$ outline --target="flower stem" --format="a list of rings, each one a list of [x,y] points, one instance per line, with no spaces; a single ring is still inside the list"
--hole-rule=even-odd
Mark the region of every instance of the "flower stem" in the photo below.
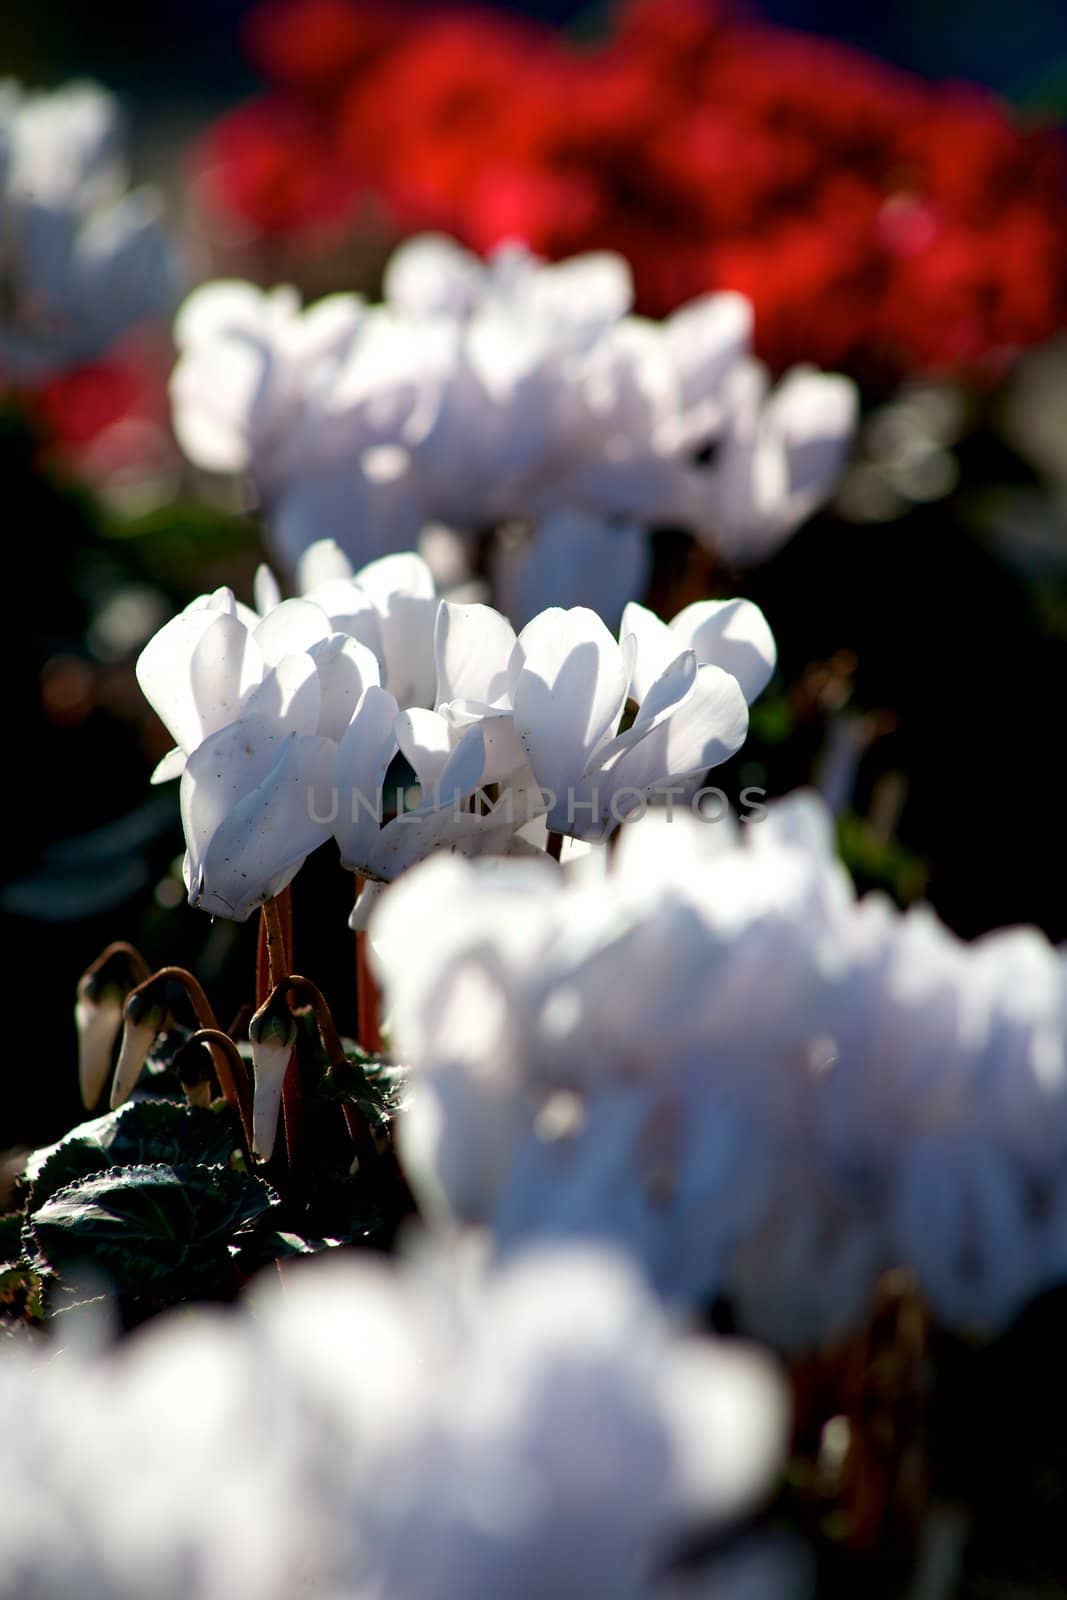
[[[94,977],[113,961],[121,956],[126,958],[128,974],[137,987],[149,978],[151,971],[149,965],[134,946],[125,941],[116,941],[109,944],[91,964],[82,977]]]
[[[259,958],[257,965],[257,1007],[262,1005],[270,992],[288,977],[292,936],[291,892],[287,889],[277,896],[267,900],[261,908]]]
[[[150,985],[161,984],[169,980],[179,983],[185,991],[189,1003],[198,1023],[202,1029],[218,1029],[218,1024],[214,1011],[202,987],[196,977],[186,969],[175,966],[168,966],[158,970],[147,983],[139,987],[146,990]]]
[[[314,1011],[321,1038],[331,1066],[342,1065],[346,1060],[343,1047],[330,1007],[318,987],[310,980],[298,975],[290,975],[289,986],[296,993],[305,995]],[[356,1106],[344,1102],[342,1109],[348,1131],[355,1147],[362,1167],[378,1160],[378,1152],[370,1129],[365,1118]]]
[[[189,1042],[204,1042],[211,1050],[215,1069],[224,1098],[238,1113],[243,1134],[246,1157],[251,1161],[252,1129],[252,1093],[246,1065],[232,1039],[215,1026],[202,1026],[191,1038]]]

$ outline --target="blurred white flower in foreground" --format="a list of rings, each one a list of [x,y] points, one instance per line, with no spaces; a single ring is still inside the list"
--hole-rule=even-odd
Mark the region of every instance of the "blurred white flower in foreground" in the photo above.
[[[154,193],[146,188],[127,192],[119,111],[112,97],[91,83],[74,83],[48,94],[27,94],[12,80],[0,81],[0,380],[32,385],[101,356],[126,330],[166,308],[176,289],[175,267]]]
[[[876,897],[860,903],[833,853],[831,819],[814,797],[797,796],[741,829],[699,822],[680,808],[624,828],[609,865],[604,851],[587,858],[565,883],[541,864],[427,863],[383,896],[369,921],[397,1055],[412,1066],[413,1101],[400,1127],[401,1159],[426,1211],[440,1222],[487,1226],[501,1252],[530,1237],[582,1235],[607,1239],[635,1253],[663,1294],[687,1302],[728,1294],[745,1327],[787,1347],[815,1344],[856,1324],[879,1272],[894,1265],[911,1268],[939,1318],[965,1331],[995,1332],[1042,1287],[1067,1276],[1067,976],[1063,957],[1033,930],[1013,930],[963,945],[923,910],[900,915]]]
[[[181,355],[171,384],[176,432],[192,462],[207,469],[249,474],[264,508],[275,553],[291,569],[308,543],[327,535],[357,562],[410,544],[430,525],[449,528],[493,586],[493,598],[518,626],[553,604],[590,606],[614,627],[626,602],[640,597],[651,571],[650,528],[680,526],[737,566],[765,558],[833,493],[855,427],[856,395],[850,380],[797,368],[768,397],[766,376],[751,357],[752,307],[737,293],[705,295],[658,324],[633,315],[630,269],[619,255],[598,251],[549,265],[516,244],[499,248],[485,263],[445,237],[427,235],[403,243],[386,269],[383,305],[367,307],[356,296],[333,296],[301,313],[295,291],[216,282],[199,288],[179,314],[176,335]]]
[[[783,1464],[788,1422],[784,1386],[770,1361],[744,1346],[676,1337],[631,1270],[614,1257],[584,1249],[535,1253],[490,1276],[460,1260],[391,1267],[364,1257],[308,1265],[237,1313],[190,1312],[162,1319],[108,1353],[72,1349],[45,1362],[31,1347],[0,1351],[0,1393],[21,1423],[0,1439],[0,1594],[39,1600],[228,1600],[235,1595],[287,1600],[297,1593],[329,1600],[499,1600],[503,1595],[647,1600],[747,1593],[734,1561],[669,1572],[685,1540],[720,1533],[760,1508]],[[792,1571],[772,1559],[763,1600],[796,1596]]]

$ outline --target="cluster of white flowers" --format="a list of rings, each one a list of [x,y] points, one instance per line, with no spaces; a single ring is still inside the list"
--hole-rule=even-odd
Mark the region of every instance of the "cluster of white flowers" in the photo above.
[[[795,796],[742,828],[655,813],[621,832],[614,852],[596,851],[568,868],[569,882],[533,863],[427,862],[386,893],[369,922],[397,1052],[412,1068],[414,1099],[400,1129],[402,1159],[425,1211],[445,1223],[487,1226],[501,1252],[539,1235],[604,1237],[636,1253],[663,1295],[687,1303],[727,1294],[746,1329],[787,1348],[818,1344],[859,1320],[878,1276],[893,1265],[911,1268],[937,1316],[963,1330],[997,1331],[1037,1290],[1067,1275],[1067,976],[1064,960],[1035,930],[1008,930],[965,946],[922,909],[901,916],[877,896],[859,902],[833,853],[831,820],[815,797]]]
[[[179,314],[175,333],[181,355],[171,383],[175,430],[188,458],[203,469],[248,475],[265,510],[273,549],[289,568],[314,539],[332,536],[357,563],[414,545],[428,528],[462,574],[479,536],[495,534],[486,560],[497,605],[519,626],[550,605],[589,605],[614,625],[626,602],[640,596],[649,572],[648,528],[680,526],[737,565],[759,560],[775,550],[833,491],[853,434],[856,411],[855,387],[843,377],[797,368],[769,393],[767,374],[750,353],[752,307],[737,293],[708,294],[659,324],[630,314],[633,284],[623,258],[603,251],[549,266],[517,245],[499,249],[486,264],[444,237],[424,236],[402,245],[387,268],[382,305],[336,294],[303,311],[295,291],[219,281],[196,289]]]
[[[737,751],[747,734],[748,704],[765,686],[775,665],[774,640],[760,609],[743,599],[690,605],[668,626],[636,603],[626,608],[619,642],[590,609],[547,610],[517,635],[505,618],[487,606],[438,601],[429,567],[414,553],[385,556],[353,575],[346,556],[328,540],[307,550],[297,573],[301,597],[284,600],[267,568],[258,575],[255,611],[238,603],[228,588],[199,598],[148,642],[136,666],[141,687],[177,742],[155,773],[156,781],[181,774],[181,810],[187,845],[185,873],[190,902],[239,921],[289,883],[310,851],[334,835],[346,867],[373,880],[390,881],[413,862],[439,848],[468,854],[543,853],[550,833],[598,841],[649,800],[691,797],[709,770]],[[420,785],[420,804],[389,818],[382,788],[397,752],[404,754]],[[633,720],[620,731],[629,702]]]
[[[113,1349],[8,1347],[0,1364],[0,1392],[10,1424],[0,1435],[0,1595],[25,1600],[199,1600],[290,1600],[297,1594],[331,1600],[500,1600],[504,1596],[629,1600],[794,1600],[806,1591],[803,1566],[768,1534],[744,1534],[728,1556],[672,1571],[685,1543],[720,1535],[760,1508],[783,1465],[789,1419],[783,1384],[769,1359],[746,1346],[679,1336],[624,1262],[591,1248],[534,1252],[491,1275],[464,1259],[391,1267],[364,1257],[304,1265],[288,1274],[284,1291],[259,1289],[236,1314],[202,1311],[162,1320]]]
[[[158,198],[147,188],[128,191],[119,114],[113,97],[91,83],[75,83],[51,93],[27,94],[11,80],[0,81],[0,380],[33,385],[101,355],[127,330],[166,307],[176,291],[174,263],[160,220]]]

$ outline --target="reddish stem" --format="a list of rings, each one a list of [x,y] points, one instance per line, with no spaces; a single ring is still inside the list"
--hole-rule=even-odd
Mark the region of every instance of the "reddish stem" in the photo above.
[[[380,993],[370,963],[365,930],[358,930],[356,934],[356,960],[358,1019],[357,1034],[363,1049],[374,1056],[382,1051],[382,1039],[380,1029]]]
[[[184,988],[195,1017],[202,1028],[217,1029],[218,1024],[212,1007],[199,981],[188,970],[175,966],[168,966],[160,969],[135,989],[127,999],[127,1004],[132,997],[150,991],[158,984],[161,989],[166,981],[174,980]]]
[[[291,960],[292,932],[292,914],[291,891],[287,888],[278,895],[268,900],[261,907],[257,956],[257,1009],[264,1003],[271,991],[287,977]]]
[[[122,955],[126,957],[135,986],[143,984],[151,976],[151,969],[136,947],[125,941],[114,941],[107,946],[85,971],[84,977],[94,976],[116,957]]]
[[[211,1050],[214,1067],[224,1098],[238,1112],[244,1137],[246,1156],[250,1156],[252,1137],[252,1092],[246,1065],[232,1039],[215,1026],[201,1027],[188,1042],[204,1042]]]
[[[311,980],[294,974],[287,980],[290,990],[306,996],[315,1014],[321,1038],[331,1066],[343,1064],[346,1058],[330,1007],[319,989]],[[370,1164],[378,1154],[371,1131],[364,1117],[354,1105],[343,1104],[342,1108],[349,1134],[355,1144],[361,1164]]]
[[[304,1110],[301,1089],[298,1053],[295,1047],[291,1052],[282,1087],[282,1108],[288,1165],[291,1173],[295,1173],[304,1143]]]

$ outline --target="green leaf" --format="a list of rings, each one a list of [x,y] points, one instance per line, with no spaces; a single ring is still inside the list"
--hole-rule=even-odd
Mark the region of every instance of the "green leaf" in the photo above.
[[[403,1107],[406,1085],[402,1070],[389,1062],[360,1054],[347,1054],[345,1061],[330,1068],[323,1079],[322,1092],[324,1099],[355,1105],[361,1112],[373,1132],[384,1133],[395,1116]]]
[[[259,1178],[220,1166],[158,1164],[114,1168],[90,1175],[56,1192],[28,1220],[27,1237],[43,1258],[59,1271],[78,1264],[89,1265],[107,1275],[121,1292],[167,1294],[194,1290],[197,1279],[228,1266],[230,1243],[268,1216],[280,1203],[274,1191]]]
[[[344,1241],[336,1238],[307,1238],[295,1232],[275,1230],[257,1230],[250,1239],[232,1247],[233,1261],[241,1274],[250,1275],[267,1263],[278,1260],[318,1254],[342,1247]]]
[[[166,1100],[142,1100],[74,1128],[59,1144],[33,1153],[26,1169],[31,1186],[28,1209],[33,1213],[54,1193],[83,1178],[118,1166],[198,1162],[213,1166],[229,1164],[236,1142],[231,1111],[222,1103],[214,1110]]]

